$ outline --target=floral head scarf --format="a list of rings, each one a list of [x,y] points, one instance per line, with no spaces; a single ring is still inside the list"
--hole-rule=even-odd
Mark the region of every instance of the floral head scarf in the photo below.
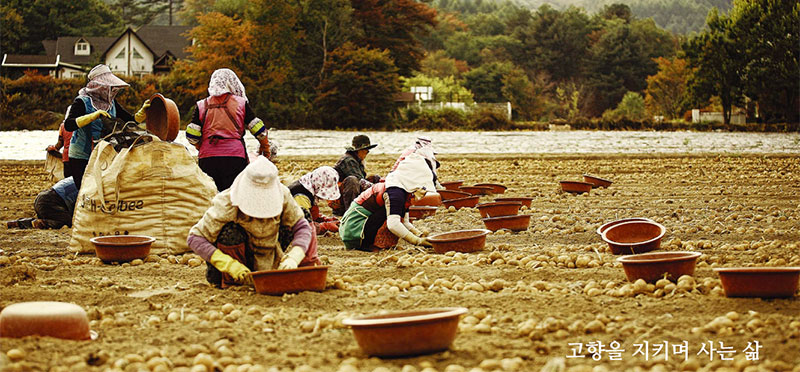
[[[322,166],[306,174],[299,179],[300,184],[301,184],[312,193],[315,197],[326,200],[336,200],[340,198],[340,194],[338,186],[338,174],[334,168],[329,166]]]
[[[228,93],[241,97],[247,100],[245,89],[235,72],[226,68],[215,70],[210,78],[208,91],[211,96],[216,96]]]
[[[85,96],[90,98],[92,105],[95,109],[107,111],[111,108],[115,97],[121,90],[129,85],[111,72],[110,68],[103,63],[94,67],[87,76],[89,80],[86,86],[79,91],[79,96]]]

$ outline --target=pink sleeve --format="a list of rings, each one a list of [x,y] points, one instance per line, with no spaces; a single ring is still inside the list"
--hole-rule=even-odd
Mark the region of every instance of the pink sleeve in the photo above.
[[[290,246],[299,246],[303,248],[304,252],[308,252],[309,245],[311,242],[312,231],[311,227],[308,222],[305,218],[300,218],[295,224],[292,228],[293,239]]]
[[[192,234],[189,234],[187,241],[188,246],[192,249],[192,251],[203,258],[204,260],[209,261],[211,256],[217,248],[206,239],[204,237]]]

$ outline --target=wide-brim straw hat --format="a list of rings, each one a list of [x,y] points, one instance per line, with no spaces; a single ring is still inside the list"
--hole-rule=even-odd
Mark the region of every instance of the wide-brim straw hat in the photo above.
[[[379,144],[371,144],[369,137],[365,135],[357,135],[353,137],[351,146],[346,147],[346,151],[358,151],[366,149],[368,150],[376,147]]]
[[[277,167],[265,157],[259,156],[248,165],[235,179],[230,188],[230,197],[231,203],[248,216],[256,218],[272,218],[282,213],[283,200]]]

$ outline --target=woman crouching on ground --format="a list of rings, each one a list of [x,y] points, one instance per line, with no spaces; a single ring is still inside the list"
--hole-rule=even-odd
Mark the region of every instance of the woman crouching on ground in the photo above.
[[[339,226],[339,220],[334,217],[329,217],[321,215],[318,204],[320,200],[332,201],[340,198],[340,193],[338,185],[338,173],[333,167],[327,166],[321,166],[311,172],[307,173],[289,185],[288,187],[298,205],[302,208],[307,220],[314,227],[317,234],[321,235],[327,232],[338,232]]]
[[[249,272],[278,269],[292,269],[302,266],[318,265],[316,236],[288,189],[280,183],[276,166],[263,156],[259,156],[235,178],[230,188],[216,194],[211,206],[198,223],[191,228],[187,241],[190,248],[208,262],[206,277],[210,284],[224,288],[231,285],[249,282]],[[288,232],[289,236],[278,236],[281,230]],[[280,244],[283,239],[287,244]]]
[[[408,211],[412,198],[421,198],[429,191],[435,190],[432,166],[420,155],[415,153],[409,155],[400,163],[395,171],[388,174],[384,182],[377,183],[359,195],[352,203],[342,219],[339,232],[346,248],[371,251],[393,248],[401,238],[413,244],[430,247],[431,245],[408,220]]]

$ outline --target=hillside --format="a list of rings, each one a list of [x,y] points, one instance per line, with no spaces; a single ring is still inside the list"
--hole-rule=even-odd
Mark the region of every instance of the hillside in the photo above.
[[[705,25],[706,16],[712,7],[716,7],[726,13],[732,6],[732,0],[598,0],[514,0],[513,2],[521,6],[534,10],[543,5],[547,4],[557,9],[563,9],[573,6],[586,9],[590,13],[594,13],[607,5],[615,3],[622,3],[628,5],[633,13],[638,18],[653,18],[657,25],[674,33],[685,34],[702,30]]]

